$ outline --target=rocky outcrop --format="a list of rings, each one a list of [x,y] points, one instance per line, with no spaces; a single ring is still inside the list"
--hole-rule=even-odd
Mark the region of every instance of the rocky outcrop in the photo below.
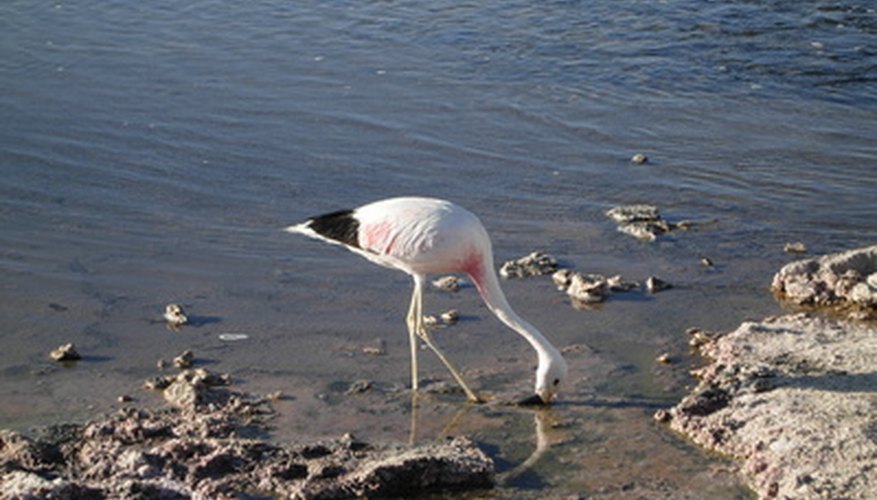
[[[828,306],[854,306],[870,310],[877,309],[877,245],[794,262],[785,266],[773,277],[772,290],[784,300],[803,305]]]
[[[872,498],[877,486],[877,330],[863,323],[841,322],[798,314],[742,324],[736,331],[709,340],[700,347],[701,353],[712,362],[695,373],[700,380],[695,390],[670,411],[662,411],[655,416],[706,448],[726,454],[742,462],[742,471],[755,491],[763,498]]]
[[[158,385],[173,407],[157,411],[129,408],[82,425],[64,425],[47,428],[33,439],[11,431],[0,431],[0,497],[7,499],[52,498],[233,498],[270,495],[286,498],[332,498],[414,496],[437,491],[488,488],[494,484],[494,463],[472,441],[463,437],[417,447],[367,444],[349,435],[336,439],[306,444],[280,445],[251,437],[264,433],[263,422],[270,409],[266,399],[239,393],[228,388],[228,378],[200,370],[186,370]]]

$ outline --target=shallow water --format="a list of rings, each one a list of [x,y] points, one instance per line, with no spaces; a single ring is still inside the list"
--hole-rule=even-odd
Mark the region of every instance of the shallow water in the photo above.
[[[560,346],[583,346],[570,354],[571,378],[562,403],[550,412],[549,451],[498,495],[624,494],[733,497],[747,494],[721,460],[701,453],[650,420],[655,409],[673,404],[684,393],[691,360],[683,331],[691,326],[720,330],[783,310],[767,292],[771,275],[792,257],[781,250],[787,241],[804,241],[812,255],[872,244],[876,239],[877,14],[867,2],[477,2],[264,2],[233,5],[215,1],[34,3],[14,0],[0,4],[0,367],[0,427],[20,428],[94,415],[113,408],[120,393],[150,404],[159,400],[138,388],[157,363],[191,347],[203,367],[230,372],[247,390],[286,392],[275,423],[277,439],[307,439],[353,431],[365,439],[406,440],[411,432],[411,401],[402,388],[408,381],[407,341],[403,320],[410,291],[409,278],[378,268],[349,253],[277,231],[310,215],[395,195],[418,194],[450,198],[478,213],[492,235],[498,262],[542,248],[576,269],[638,279],[657,274],[675,287],[657,295],[618,296],[593,311],[573,310],[546,278],[504,282],[511,304]],[[532,383],[532,352],[491,317],[470,287],[453,296],[433,290],[426,297],[429,311],[458,307],[466,320],[435,335],[476,388],[498,396],[526,391]],[[450,394],[421,401],[416,439],[432,439],[447,432],[474,433],[507,472],[525,460],[535,445],[535,414],[504,407],[469,407]],[[603,212],[616,204],[653,202],[670,221],[689,219],[703,224],[648,244],[619,233]],[[165,303],[181,302],[196,320],[194,326],[171,332],[160,321]],[[52,364],[45,353],[63,342],[75,342],[86,359],[70,366]],[[374,392],[345,397],[344,388],[360,378],[374,381]],[[441,366],[425,354],[424,377],[448,379]],[[361,353],[380,339],[386,344],[384,357]],[[668,368],[653,362],[662,351],[678,360]],[[244,341],[223,342],[222,333],[248,333]],[[639,151],[651,158],[645,166],[628,162]],[[716,263],[710,270],[699,266],[703,256]]]

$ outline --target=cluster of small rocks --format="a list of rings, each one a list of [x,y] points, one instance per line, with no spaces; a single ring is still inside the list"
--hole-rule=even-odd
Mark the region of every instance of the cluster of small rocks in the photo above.
[[[773,278],[772,289],[780,298],[802,305],[829,306],[850,306],[862,309],[866,315],[877,312],[877,245],[793,262],[783,267]]]
[[[433,315],[424,315],[424,322],[428,327],[447,326],[453,325],[458,322],[460,317],[459,312],[455,309],[451,309],[437,316]]]
[[[552,280],[559,290],[564,291],[568,294],[573,305],[577,307],[584,307],[605,301],[610,293],[623,293],[641,289],[642,285],[637,282],[627,281],[620,275],[608,277],[598,274],[584,274],[567,269],[561,269],[552,274]],[[671,287],[671,285],[653,276],[646,279],[646,290],[651,294]]]
[[[0,482],[4,498],[233,498],[269,495],[286,498],[330,498],[415,496],[437,491],[490,488],[495,482],[494,463],[470,440],[462,437],[422,446],[372,445],[348,436],[309,444],[281,445],[246,437],[264,433],[264,421],[272,413],[267,399],[230,390],[228,378],[202,369],[184,370],[160,384],[173,407],[156,411],[126,407],[116,413],[81,425],[71,424],[49,428],[34,438],[10,431],[0,431]]]
[[[607,211],[606,215],[617,223],[619,231],[637,238],[643,241],[655,241],[658,235],[664,234],[676,229],[690,229],[694,224],[689,221],[682,221],[675,223],[671,223],[662,218],[659,210],[656,206],[644,204],[635,204],[615,207]]]
[[[539,251],[535,251],[530,254],[521,258],[504,262],[499,271],[500,275],[504,278],[522,278],[550,274],[554,272],[558,269],[558,264],[556,259],[552,256]]]

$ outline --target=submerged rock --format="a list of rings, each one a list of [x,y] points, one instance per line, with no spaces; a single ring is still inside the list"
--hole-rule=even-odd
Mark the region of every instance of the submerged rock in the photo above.
[[[736,330],[725,335],[709,338],[699,349],[712,363],[694,373],[701,379],[698,386],[672,409],[658,412],[655,417],[705,447],[733,457],[741,462],[741,471],[762,498],[870,498],[877,489],[877,448],[874,388],[877,384],[873,361],[877,356],[877,331],[864,325],[816,318],[800,314],[744,323]]]
[[[772,288],[775,293],[784,299],[799,304],[823,306],[855,306],[870,309],[877,309],[877,245],[793,262],[783,267],[773,278]]]
[[[224,378],[202,370],[187,370],[174,379],[166,392],[176,385],[194,390],[196,404],[184,404],[158,411],[128,408],[84,424],[55,427],[33,439],[11,431],[0,431],[0,483],[4,498],[229,498],[274,496],[284,498],[415,497],[434,492],[489,488],[495,483],[494,463],[472,441],[463,437],[415,447],[399,445],[373,445],[359,441],[349,435],[315,443],[285,445],[241,436],[264,433],[264,418],[271,411],[267,401],[217,384]]]
[[[501,267],[499,273],[504,278],[523,278],[540,275],[550,274],[556,271],[558,265],[555,258],[547,254],[536,251],[524,257],[514,260],[505,262]]]

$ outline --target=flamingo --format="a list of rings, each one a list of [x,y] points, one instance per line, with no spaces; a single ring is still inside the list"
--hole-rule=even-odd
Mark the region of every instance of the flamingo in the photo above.
[[[400,197],[377,201],[352,209],[342,210],[310,218],[302,223],[286,227],[285,231],[301,234],[344,247],[381,266],[402,271],[413,277],[414,286],[406,323],[410,339],[412,390],[416,393],[418,386],[417,351],[419,338],[431,349],[448,369],[471,402],[481,401],[444,354],[436,345],[423,319],[423,289],[427,275],[443,273],[462,273],[468,275],[487,307],[499,320],[524,338],[536,352],[538,360],[535,379],[535,394],[519,403],[524,404],[548,404],[555,396],[567,373],[567,365],[559,350],[552,345],[539,330],[516,314],[507,301],[501,288],[494,267],[491,241],[483,225],[473,213],[449,201],[419,197]]]

